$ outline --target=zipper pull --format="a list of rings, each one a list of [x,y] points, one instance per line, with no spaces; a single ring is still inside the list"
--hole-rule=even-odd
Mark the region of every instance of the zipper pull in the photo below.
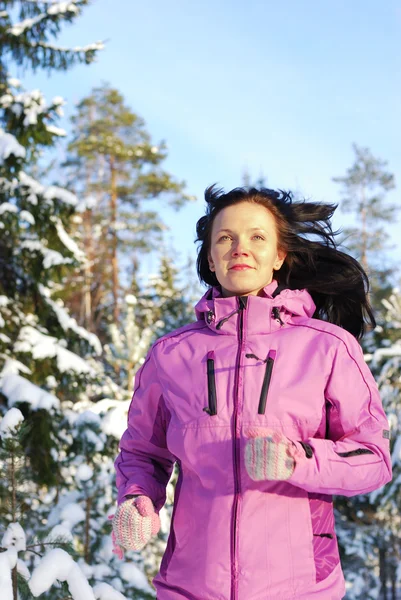
[[[281,318],[279,308],[277,307],[273,307],[272,314],[273,318],[277,320],[280,324],[282,326],[284,326],[284,323]]]
[[[243,310],[247,308],[248,298],[248,296],[239,296],[238,299],[239,310]]]
[[[247,307],[248,296],[239,296],[238,299],[238,304],[239,308],[234,311],[224,318],[219,321],[216,326],[216,330],[217,330],[221,329],[222,325],[227,321],[233,316],[238,313],[239,313]]]

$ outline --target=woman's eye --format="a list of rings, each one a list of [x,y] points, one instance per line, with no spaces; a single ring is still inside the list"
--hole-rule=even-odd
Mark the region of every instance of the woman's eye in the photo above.
[[[218,241],[223,241],[231,239],[228,235],[224,235],[220,237]]]
[[[264,240],[263,236],[256,234],[258,235],[253,236],[254,240],[256,238],[262,240]]]

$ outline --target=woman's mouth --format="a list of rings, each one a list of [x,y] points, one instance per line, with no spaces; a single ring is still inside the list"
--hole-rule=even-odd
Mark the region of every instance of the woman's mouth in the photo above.
[[[251,266],[244,264],[237,264],[230,268],[229,270],[233,270],[240,271],[249,269],[253,268]]]

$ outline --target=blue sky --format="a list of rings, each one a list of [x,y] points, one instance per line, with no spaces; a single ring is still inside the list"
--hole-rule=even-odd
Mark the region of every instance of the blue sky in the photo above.
[[[95,65],[76,67],[66,73],[28,75],[15,71],[27,88],[40,87],[47,96],[62,95],[69,102],[65,112],[70,115],[76,103],[102,81],[106,81],[121,92],[132,109],[144,118],[154,143],[166,139],[170,154],[164,165],[177,179],[186,181],[188,191],[200,199],[178,213],[163,209],[164,218],[171,227],[170,238],[176,260],[195,255],[194,237],[196,221],[203,213],[202,193],[205,187],[215,181],[228,190],[241,184],[245,168],[255,180],[263,172],[269,186],[295,190],[313,200],[338,201],[340,189],[331,179],[344,173],[353,161],[352,142],[369,147],[375,156],[388,161],[388,169],[395,174],[399,186],[401,181],[401,4],[396,0],[379,3],[375,0],[339,0],[331,3],[318,0],[288,0],[284,4],[267,0],[207,0],[191,2],[180,0],[141,2],[134,0],[94,0],[72,27],[67,25],[59,43],[80,45],[99,40],[108,40]],[[350,219],[339,211],[333,223],[338,228]],[[399,188],[388,197],[400,205]],[[154,269],[155,261],[149,258],[144,261],[145,269]],[[398,244],[397,225],[388,229]],[[393,256],[401,254],[399,244]],[[68,122],[60,123],[68,129]]]

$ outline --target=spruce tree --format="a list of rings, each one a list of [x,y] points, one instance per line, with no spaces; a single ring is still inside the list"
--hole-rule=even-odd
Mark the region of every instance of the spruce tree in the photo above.
[[[65,539],[69,555],[60,553],[64,548],[57,547],[42,558],[35,553],[28,564],[18,563],[25,579],[16,581],[21,600],[41,593],[46,600],[60,600],[68,597],[77,598],[74,582],[80,581],[91,598],[97,588],[96,597],[117,597],[117,590],[128,592],[139,599],[151,597],[151,588],[143,570],[143,561],[140,556],[129,556],[123,564],[113,556],[107,516],[114,510],[115,496],[113,461],[117,452],[117,443],[125,424],[129,401],[125,392],[104,373],[99,358],[103,350],[98,338],[79,325],[68,313],[62,299],[67,274],[85,265],[87,259],[70,234],[72,221],[77,218],[78,198],[71,192],[37,178],[35,174],[42,149],[50,149],[63,131],[56,126],[64,101],[58,97],[48,104],[40,91],[26,92],[12,76],[12,64],[49,70],[66,69],[80,61],[91,62],[99,45],[92,45],[80,50],[63,50],[48,41],[58,33],[63,21],[73,21],[87,1],[54,2],[21,0],[0,3],[2,22],[0,113],[0,415],[7,419],[7,408],[18,406],[27,428],[19,441],[26,471],[17,501],[17,520],[24,524],[23,531],[14,527],[14,512],[8,507],[9,485],[0,484],[1,568],[16,569],[16,553],[39,548],[45,550]],[[57,586],[58,569],[52,569],[53,578],[46,587],[50,565],[68,567],[67,582]],[[10,451],[1,441],[0,453],[2,471]],[[15,575],[11,575],[9,590],[16,600]],[[94,587],[78,571],[78,563]],[[116,420],[120,422],[117,434],[113,433]],[[16,549],[17,537],[22,544]]]
[[[73,23],[79,16],[83,8],[89,4],[89,0],[70,0],[66,2],[50,2],[46,0],[0,0],[0,85],[6,86],[10,73],[10,64],[15,64],[25,69],[29,68],[34,70],[43,69],[50,73],[56,70],[66,70],[78,63],[90,64],[96,57],[96,52],[104,46],[100,41],[84,46],[67,49],[53,44],[50,40],[57,37],[64,23]],[[0,94],[4,91],[0,87]]]
[[[385,486],[369,494],[348,498],[337,498],[337,529],[343,566],[349,587],[347,599],[351,600],[383,598],[385,600],[392,600],[397,597],[399,576],[396,571],[401,554],[400,536],[401,532],[401,521],[399,515],[401,496],[400,482],[401,476],[400,450],[401,446],[401,387],[400,383],[401,361],[401,296],[395,288],[388,299],[384,301],[384,319],[387,323],[388,339],[383,339],[373,352],[364,355],[376,379],[385,412],[389,420],[391,431],[390,445],[393,469],[393,480]]]
[[[172,251],[163,250],[160,259],[159,274],[150,275],[141,300],[143,314],[147,314],[149,308],[152,322],[153,339],[155,339],[191,322],[195,318],[193,306],[199,297],[194,296],[194,277],[188,278],[188,270],[194,265],[188,265],[186,269],[182,269],[184,277],[180,276],[180,269],[173,262],[170,257]]]
[[[96,374],[96,369],[83,358],[100,354],[101,348],[97,339],[78,326],[54,296],[60,287],[65,271],[85,258],[68,233],[70,219],[75,210],[77,198],[69,191],[37,181],[29,174],[43,150],[51,148],[63,132],[54,125],[61,114],[64,101],[58,96],[48,104],[39,89],[28,93],[9,73],[15,64],[28,68],[65,69],[80,61],[91,62],[95,55],[95,44],[82,49],[63,50],[48,42],[49,38],[56,36],[63,22],[73,22],[86,2],[53,3],[43,2],[13,2],[0,2],[2,18],[1,24],[0,139],[0,296],[0,372],[2,376],[22,374],[29,375],[31,381],[50,391],[57,381],[58,398],[74,398]],[[36,477],[42,484],[56,484],[59,470],[51,452],[55,445],[56,420],[49,418],[48,412],[27,402],[22,409],[26,418],[30,415],[32,422],[25,449]]]

